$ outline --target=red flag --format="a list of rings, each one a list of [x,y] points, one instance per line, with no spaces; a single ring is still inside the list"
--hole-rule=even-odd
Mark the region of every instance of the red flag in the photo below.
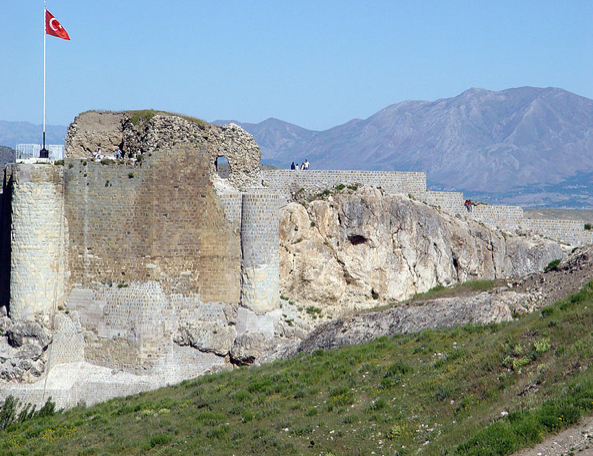
[[[67,40],[71,39],[66,31],[50,12],[46,10],[45,23],[46,34]]]

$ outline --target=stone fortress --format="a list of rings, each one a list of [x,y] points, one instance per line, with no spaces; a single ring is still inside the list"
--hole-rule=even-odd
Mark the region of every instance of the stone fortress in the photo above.
[[[149,112],[90,112],[79,115],[68,130],[64,163],[35,163],[10,165],[5,171],[0,221],[1,297],[5,312],[0,328],[8,340],[0,349],[0,399],[11,393],[27,402],[41,403],[51,396],[61,408],[155,388],[220,369],[252,363],[263,340],[278,344],[299,334],[291,322],[292,311],[281,303],[279,281],[279,211],[295,192],[318,192],[341,185],[375,187],[388,194],[403,194],[461,218],[472,218],[495,228],[532,232],[576,247],[593,242],[593,236],[580,222],[524,219],[521,207],[479,205],[466,214],[463,194],[427,191],[425,173],[397,172],[260,170],[260,149],[250,135],[233,124],[221,127],[172,114]],[[105,152],[122,149],[125,159],[92,161],[89,157],[100,148]],[[225,179],[217,175],[218,158],[226,157],[230,171]]]

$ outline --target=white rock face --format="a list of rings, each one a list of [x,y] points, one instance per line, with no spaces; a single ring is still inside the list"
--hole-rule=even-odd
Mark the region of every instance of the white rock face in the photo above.
[[[290,203],[281,210],[280,229],[281,246],[280,257],[280,285],[282,294],[300,303],[321,306],[339,306],[337,313],[354,308],[377,306],[386,301],[400,301],[438,285],[448,285],[474,279],[493,279],[513,277],[540,270],[551,260],[565,256],[558,244],[547,241],[514,236],[489,229],[478,223],[459,219],[402,196],[384,196],[376,189],[365,189],[361,191],[332,195],[326,200],[317,200],[308,204]]]

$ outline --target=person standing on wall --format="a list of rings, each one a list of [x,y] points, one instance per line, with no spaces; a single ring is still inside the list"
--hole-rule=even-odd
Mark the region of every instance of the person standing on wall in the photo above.
[[[304,168],[302,169],[308,170],[309,168],[309,163],[307,159],[305,159],[305,162],[303,164]]]

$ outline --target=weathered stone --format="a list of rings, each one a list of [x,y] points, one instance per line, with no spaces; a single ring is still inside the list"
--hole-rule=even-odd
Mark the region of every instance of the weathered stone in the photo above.
[[[47,347],[51,340],[51,333],[38,322],[29,320],[19,321],[13,325],[11,327],[7,332],[7,339],[11,346],[16,347],[21,347],[26,342],[31,340],[41,347]]]
[[[238,336],[235,340],[234,344],[230,352],[231,362],[238,365],[248,365],[253,364],[255,360],[266,352],[269,347],[268,339],[263,334],[247,332]]]
[[[137,115],[133,112],[96,112],[90,111],[78,115],[70,126],[66,138],[66,158],[88,158],[100,148],[105,153],[113,155],[114,151],[120,147],[127,158],[134,158],[142,161],[147,157],[157,154],[183,143],[208,154],[208,169],[211,176],[216,176],[216,162],[219,157],[226,157],[230,170],[228,180],[238,188],[253,186],[259,179],[259,167],[261,152],[251,135],[235,124],[220,126],[163,112],[155,112],[145,117]]]
[[[220,356],[226,356],[230,351],[236,336],[237,332],[234,326],[227,326],[216,323],[204,322],[198,322],[194,324],[188,324],[180,327],[177,334],[174,338],[174,342],[182,346],[187,345],[191,346],[201,351],[206,352],[214,353]]]
[[[338,312],[355,307],[372,307],[381,302],[400,301],[438,285],[446,286],[474,279],[494,279],[514,277],[541,270],[551,260],[566,255],[556,242],[507,235],[471,221],[461,220],[403,196],[383,195],[377,190],[357,191],[350,195],[337,195],[326,201],[314,201],[306,207],[297,203],[290,203],[281,210],[280,234],[281,240],[280,261],[281,293],[302,304],[328,306],[339,306]]]
[[[122,113],[110,112],[88,111],[77,116],[68,128],[66,139],[67,148],[66,157],[88,159],[101,148],[102,154],[112,154],[123,145],[123,124],[127,120],[127,116]]]

